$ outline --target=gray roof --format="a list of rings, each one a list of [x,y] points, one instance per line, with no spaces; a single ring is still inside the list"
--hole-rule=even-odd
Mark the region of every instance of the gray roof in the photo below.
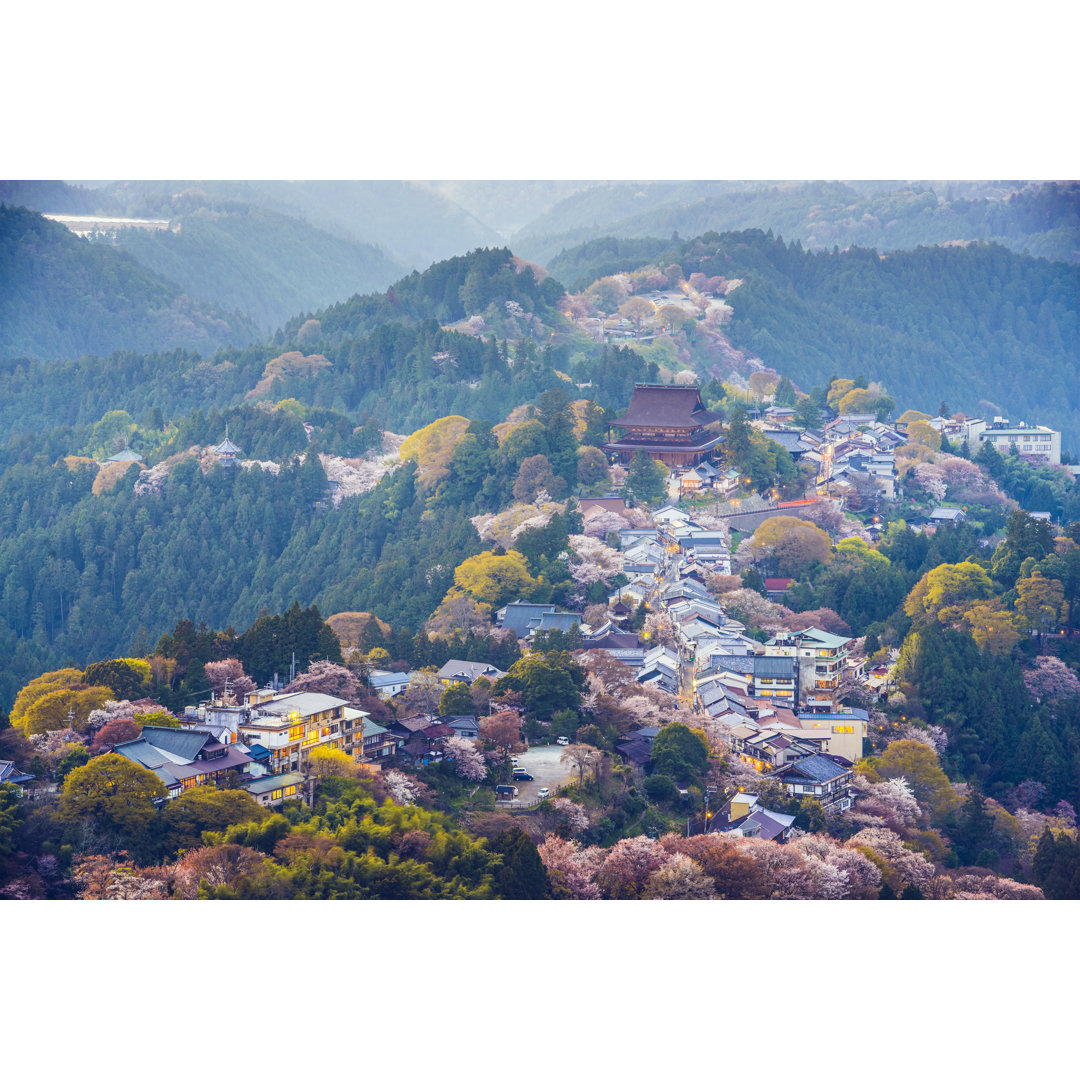
[[[719,654],[712,654],[710,658],[713,668],[720,668],[728,671],[745,674],[754,674],[756,657],[751,655],[742,655],[738,656]]]
[[[108,462],[141,462],[142,458],[139,454],[129,449],[125,449],[105,459]]]
[[[283,695],[271,701],[257,705],[258,711],[279,715],[286,715],[294,711],[303,716],[308,716],[335,708],[347,705],[347,700],[316,692],[302,691]]]
[[[556,629],[569,632],[575,624],[580,627],[583,621],[583,615],[579,613],[550,611],[541,613],[538,619],[531,620],[531,625],[541,631]]]
[[[369,678],[370,686],[374,689],[378,689],[400,683],[404,684],[408,684],[411,679],[411,673],[385,672],[371,674]]]
[[[487,677],[493,682],[507,673],[490,664],[463,660],[451,659],[444,664],[437,674],[438,679],[455,679],[466,680],[471,684],[481,677]]]
[[[245,789],[252,795],[266,794],[293,784],[300,785],[303,781],[303,776],[296,772],[284,773],[284,774],[265,776],[244,785]]]
[[[787,780],[792,773],[801,775],[814,782],[823,783],[836,779],[842,776],[848,771],[824,755],[816,754],[801,759],[777,770],[775,775],[781,779]]]
[[[211,737],[205,732],[147,726],[142,730],[142,739],[152,747],[167,754],[182,758],[189,762],[195,759],[199,752]]]
[[[537,617],[541,612],[555,612],[555,605],[517,602],[507,605],[497,613],[498,624],[513,630],[517,637],[524,638],[528,636],[531,621]]]
[[[796,658],[779,656],[754,656],[753,670],[755,677],[778,678],[794,677],[796,666]]]
[[[756,808],[749,814],[739,819],[733,824],[734,828],[742,831],[744,835],[752,834],[762,839],[773,840],[782,834],[794,822],[794,817]]]
[[[241,454],[240,448],[233,443],[227,436],[224,441],[213,449],[219,454],[226,454],[237,455]]]

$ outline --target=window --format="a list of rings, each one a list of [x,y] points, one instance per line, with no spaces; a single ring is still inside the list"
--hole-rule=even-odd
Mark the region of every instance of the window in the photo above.
[[[283,789],[281,793],[284,797],[295,795],[297,791],[297,785],[291,785]]]
[[[833,728],[833,734],[854,734],[854,725],[835,725]]]
[[[301,740],[304,736],[305,728],[303,724],[300,724],[291,726],[289,730],[289,740],[294,741]]]

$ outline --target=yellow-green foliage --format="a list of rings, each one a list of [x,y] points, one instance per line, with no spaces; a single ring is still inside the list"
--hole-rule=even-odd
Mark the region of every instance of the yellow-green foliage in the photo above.
[[[896,422],[899,425],[909,424],[921,420],[925,421],[930,419],[930,415],[913,409],[909,409],[900,415]]]
[[[778,573],[795,576],[814,563],[827,563],[831,558],[831,542],[828,534],[812,523],[791,516],[781,515],[766,520],[757,528],[747,548],[757,556],[775,558]]]
[[[455,585],[472,595],[478,601],[498,607],[510,600],[527,597],[537,587],[538,581],[530,575],[525,558],[520,552],[513,550],[504,555],[498,555],[488,552],[482,553],[467,559],[456,568],[454,580]]]
[[[854,380],[850,379],[836,379],[831,384],[827,394],[827,402],[830,408],[838,409],[839,404],[843,397],[854,388]]]
[[[103,707],[106,701],[114,697],[112,691],[105,687],[94,686],[82,689],[65,687],[52,690],[40,697],[26,710],[19,725],[26,735],[41,734],[67,726],[69,709],[72,715],[72,726],[75,731],[83,731],[90,712]]]
[[[884,555],[870,546],[861,537],[849,537],[838,541],[835,547],[836,556],[853,567],[857,567],[860,563],[869,567],[887,567],[891,565],[890,560]]]
[[[839,413],[844,414],[868,413],[872,411],[878,395],[867,389],[856,388],[849,391],[840,399],[837,408]]]
[[[961,618],[965,609],[978,601],[988,599],[993,591],[993,585],[984,568],[976,563],[967,561],[957,564],[943,564],[927,572],[912,589],[904,603],[904,612],[918,622],[924,623],[934,619],[947,624]]]
[[[471,423],[467,418],[455,414],[437,420],[411,434],[399,448],[400,459],[416,461],[417,467],[417,482],[420,488],[428,492],[433,491],[440,481],[449,475],[449,467],[454,448]]]
[[[913,441],[926,446],[931,450],[935,452],[941,448],[942,435],[925,420],[916,420],[908,425],[907,432],[909,443]]]
[[[13,727],[23,728],[27,711],[37,700],[54,690],[82,682],[82,670],[70,667],[45,673],[32,680],[21,689],[15,699],[9,718]]]

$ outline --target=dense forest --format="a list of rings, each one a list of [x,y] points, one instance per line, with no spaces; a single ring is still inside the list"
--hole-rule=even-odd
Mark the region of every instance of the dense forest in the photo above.
[[[103,356],[121,348],[145,352],[183,348],[211,354],[224,345],[245,345],[259,336],[254,322],[238,312],[228,313],[213,305],[194,300],[176,284],[157,275],[127,254],[77,237],[62,226],[25,209],[0,204],[0,357],[75,358],[88,354]]]

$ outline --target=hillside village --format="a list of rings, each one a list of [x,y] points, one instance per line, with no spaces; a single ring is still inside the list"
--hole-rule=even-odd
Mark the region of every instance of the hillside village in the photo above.
[[[809,609],[792,599],[815,585],[799,576],[833,551],[855,568],[889,562],[874,549],[964,529],[969,512],[987,514],[1003,499],[972,460],[1000,450],[1035,467],[1060,464],[1060,435],[1048,428],[973,418],[823,409],[818,427],[799,425],[794,407],[763,403],[721,416],[707,409],[695,384],[637,384],[624,413],[609,418],[591,488],[566,502],[553,501],[542,478],[514,488],[535,501],[473,520],[479,536],[504,538],[457,569],[452,588],[418,640],[435,663],[409,663],[372,616],[333,615],[340,655],[307,662],[307,669],[259,687],[234,655],[205,665],[211,691],[200,701],[170,710],[152,697],[95,691],[90,669],[43,676],[23,689],[11,715],[37,756],[0,762],[10,792],[46,806],[72,800],[72,779],[113,760],[146,775],[144,795],[162,819],[200,793],[230,793],[234,822],[257,810],[303,821],[348,784],[368,783],[396,804],[433,803],[496,839],[510,829],[532,834],[546,878],[567,896],[712,895],[721,885],[701,879],[704,854],[656,847],[674,826],[688,843],[725,843],[753,869],[749,895],[787,895],[760,843],[786,849],[807,874],[805,896],[1042,896],[1024,877],[1056,828],[1068,828],[1070,804],[1009,812],[963,783],[948,784],[936,761],[949,738],[914,707],[902,716],[912,671],[887,620],[855,634],[835,609]],[[423,469],[433,441],[391,437],[369,456],[371,474],[322,453],[327,485],[317,502],[336,512],[343,500],[390,480],[410,452]],[[1029,839],[1010,838],[1012,854],[968,855],[984,869],[950,875],[942,838],[915,840],[916,819],[951,833],[969,806],[990,844],[1006,816]],[[607,836],[611,854],[635,841],[652,843],[654,867],[635,885],[605,886],[595,871],[575,885],[582,835]],[[136,873],[116,858],[95,877],[100,895],[171,895],[179,879],[167,863]],[[555,562],[530,553],[528,565],[559,565],[580,606],[534,600],[535,584],[516,545],[534,535],[542,548],[553,528]],[[177,663],[166,654],[98,665],[100,685],[149,690],[159,666]],[[228,435],[196,456],[205,471],[259,468]],[[134,491],[160,495],[170,469],[142,467],[138,454],[122,449],[101,466],[141,467]],[[762,444],[787,457],[770,480],[747,464]],[[621,793],[618,818],[596,816],[613,782]],[[829,395],[838,404],[861,392],[852,380],[837,380]],[[1033,529],[1050,538],[1049,514],[1020,513]],[[83,855],[74,872],[85,891],[90,867]],[[624,834],[635,805],[640,811],[637,830]],[[7,892],[34,887],[16,875]],[[957,491],[984,504],[957,505]],[[474,562],[477,585],[461,571]]]

